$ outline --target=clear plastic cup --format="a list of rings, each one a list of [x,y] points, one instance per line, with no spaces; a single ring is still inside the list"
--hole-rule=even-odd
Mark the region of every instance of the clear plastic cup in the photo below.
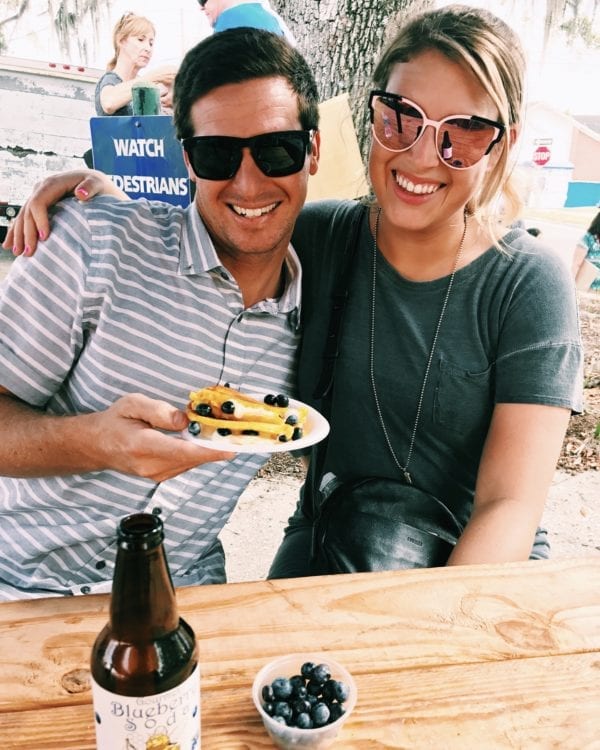
[[[347,670],[327,654],[300,653],[280,657],[266,664],[257,674],[252,687],[252,697],[266,730],[277,747],[283,750],[296,750],[296,748],[310,748],[310,750],[319,750],[330,747],[334,742],[340,730],[354,708],[357,698],[357,689],[355,681]],[[349,696],[343,705],[346,712],[333,723],[320,727],[305,729],[287,726],[276,721],[263,710],[262,687],[271,683],[278,677],[289,677],[300,673],[301,666],[308,661],[318,664],[327,664],[330,669],[332,678],[346,683],[349,689]]]

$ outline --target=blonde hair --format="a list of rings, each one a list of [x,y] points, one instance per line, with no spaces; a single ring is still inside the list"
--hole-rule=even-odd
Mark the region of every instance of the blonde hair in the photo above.
[[[127,12],[121,17],[113,29],[113,42],[114,54],[107,64],[107,70],[111,71],[116,67],[120,44],[127,38],[131,36],[142,35],[150,33],[154,35],[156,34],[155,28],[151,21],[145,17],[136,15],[131,12]]]
[[[521,201],[512,173],[510,126],[521,123],[524,94],[525,56],[519,39],[515,32],[499,18],[486,10],[460,5],[451,5],[443,8],[422,13],[411,18],[400,28],[383,53],[374,71],[373,80],[376,88],[385,89],[395,64],[408,61],[426,50],[436,50],[474,74],[498,109],[499,119],[506,127],[505,136],[494,148],[499,150],[497,162],[486,176],[478,195],[472,197],[466,207],[467,213],[485,220],[490,227],[501,220],[509,224],[520,213]]]

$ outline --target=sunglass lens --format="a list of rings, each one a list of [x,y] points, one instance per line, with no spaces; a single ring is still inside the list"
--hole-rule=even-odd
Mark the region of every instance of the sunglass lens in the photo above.
[[[217,136],[213,138],[207,137],[195,141],[189,154],[193,169],[198,177],[211,180],[221,180],[230,179],[236,172],[241,162],[242,152],[238,144],[221,137]]]
[[[283,135],[271,134],[257,138],[252,151],[257,164],[265,174],[274,177],[279,177],[291,175],[301,170],[305,161],[307,145],[302,133],[288,133]]]
[[[387,148],[400,151],[408,149],[417,139],[421,132],[423,124],[422,114],[409,103],[386,97],[376,97],[373,101],[373,127],[378,141]]]
[[[486,153],[496,134],[496,129],[492,126],[467,117],[463,118],[455,118],[445,121],[439,129],[437,147],[443,161],[455,168],[467,168],[476,164]]]

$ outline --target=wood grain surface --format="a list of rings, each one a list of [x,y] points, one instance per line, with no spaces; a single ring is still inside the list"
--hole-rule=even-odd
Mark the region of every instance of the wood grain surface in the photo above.
[[[385,748],[491,749],[504,748],[591,750],[600,748],[600,559],[587,559],[366,574],[188,588],[177,591],[181,614],[193,627],[198,638],[201,664],[202,750],[267,749],[272,745],[253,706],[250,691],[255,673],[271,658],[293,652],[325,652],[345,665],[357,679],[358,703],[335,745],[346,750]],[[91,644],[106,620],[108,599],[105,595],[0,604],[0,739],[2,748],[84,750],[95,747],[90,694],[86,681]]]

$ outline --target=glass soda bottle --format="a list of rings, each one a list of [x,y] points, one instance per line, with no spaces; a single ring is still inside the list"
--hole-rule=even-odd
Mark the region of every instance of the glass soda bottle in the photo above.
[[[110,607],[110,620],[97,637],[92,650],[91,671],[97,746],[98,750],[197,750],[200,746],[200,698],[199,669],[195,634],[191,628],[178,614],[174,590],[163,544],[164,535],[162,521],[155,515],[141,513],[125,517],[119,523],[117,533],[117,551]]]

